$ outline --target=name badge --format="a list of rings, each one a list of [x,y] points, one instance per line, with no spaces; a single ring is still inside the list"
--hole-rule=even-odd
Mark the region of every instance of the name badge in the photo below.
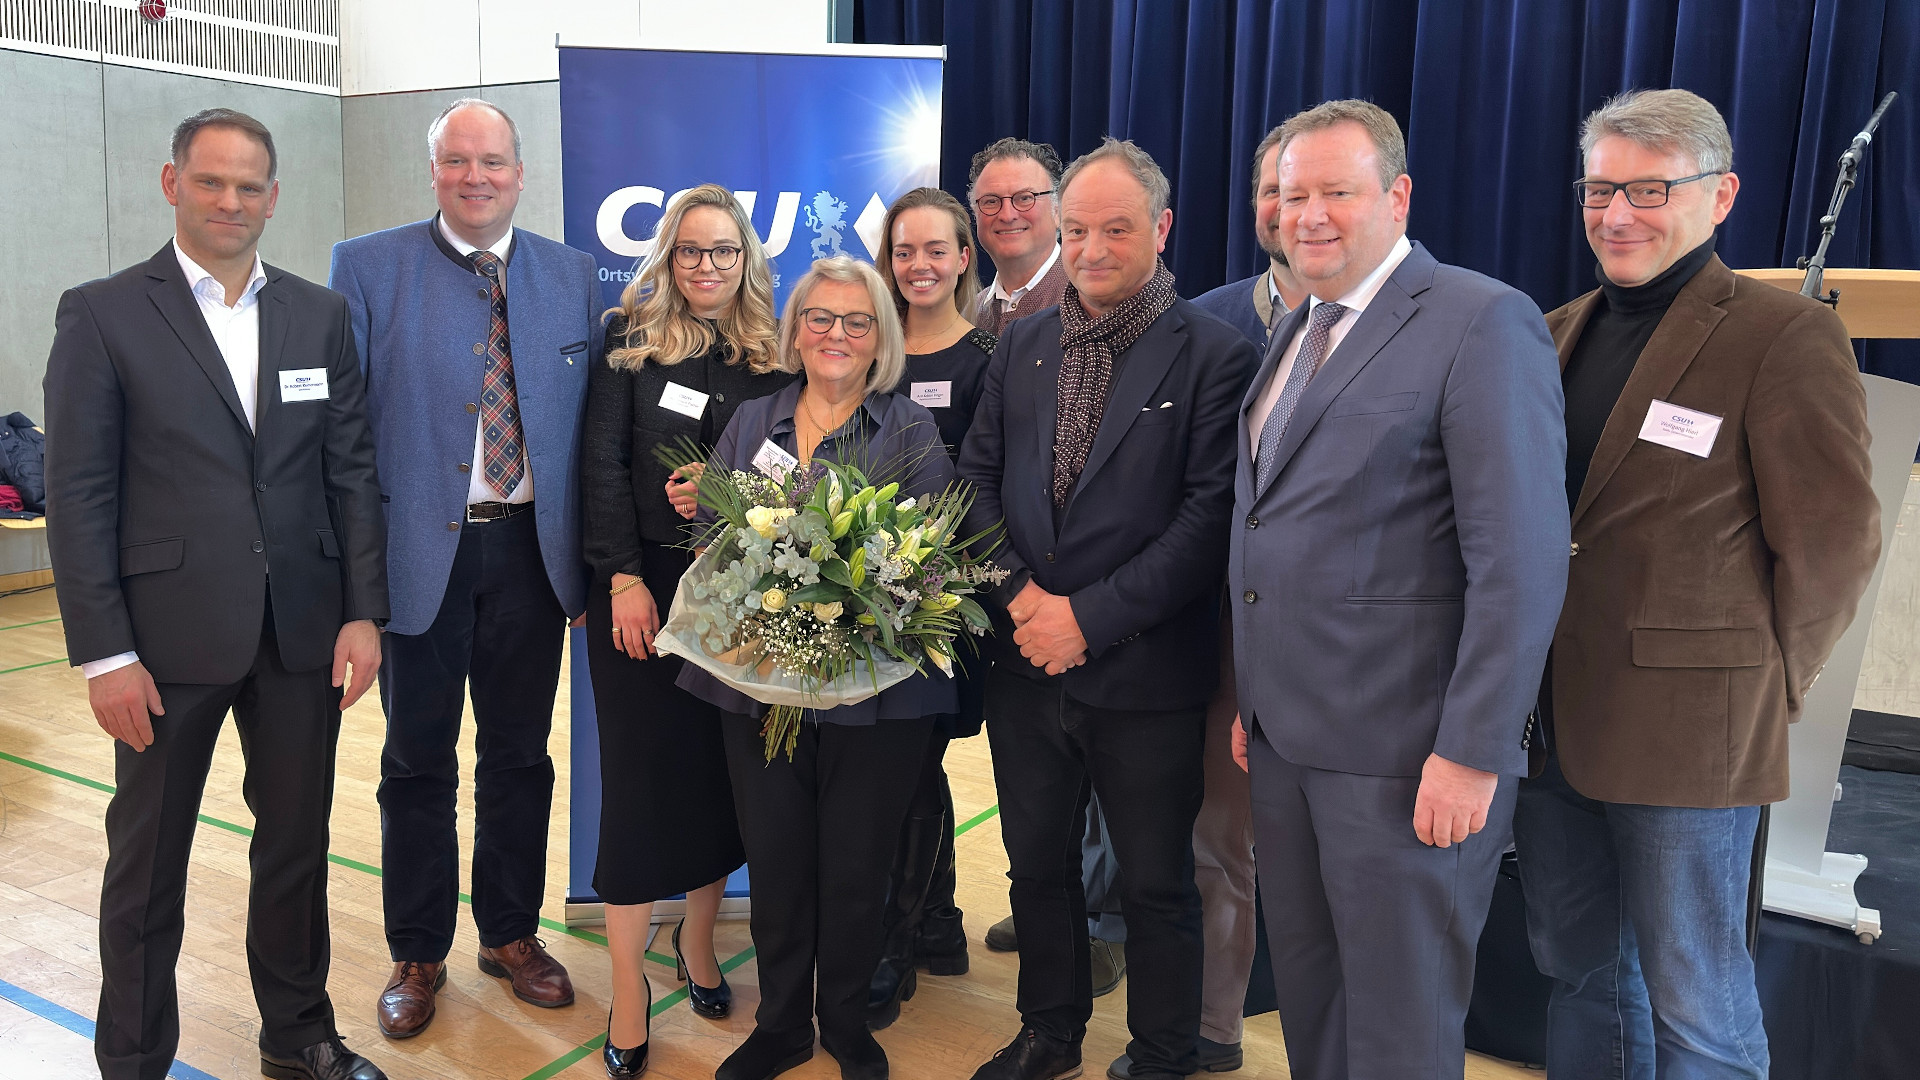
[[[799,463],[797,458],[769,440],[765,440],[751,461],[753,466],[765,475],[782,482],[788,473]]]
[[[327,400],[330,395],[326,368],[285,369],[279,372],[282,403],[315,400]]]
[[[1640,439],[1679,450],[1700,458],[1708,458],[1724,418],[1689,409],[1656,399],[1652,403],[1638,435]]]
[[[952,403],[951,380],[931,382],[913,382],[910,386],[910,400],[927,408],[950,407]]]
[[[668,381],[659,401],[659,406],[688,417],[696,419],[701,417],[708,402],[709,395],[684,386],[675,382]]]

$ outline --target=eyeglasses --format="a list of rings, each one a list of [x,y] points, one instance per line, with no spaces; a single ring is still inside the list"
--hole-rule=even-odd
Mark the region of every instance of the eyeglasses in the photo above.
[[[836,321],[841,322],[848,337],[861,338],[871,332],[876,321],[875,315],[863,312],[837,314],[822,308],[806,308],[799,313],[805,327],[815,333],[824,335],[831,332]]]
[[[1629,205],[1636,208],[1657,208],[1668,204],[1672,187],[1722,174],[1718,171],[1710,171],[1672,180],[1638,180],[1621,183],[1581,180],[1574,182],[1577,198],[1583,207],[1591,209],[1605,209],[1610,206],[1616,191],[1624,191]]]
[[[722,245],[710,248],[703,248],[693,245],[682,244],[674,247],[672,253],[675,264],[681,268],[691,270],[698,269],[704,257],[710,257],[714,269],[723,271],[733,268],[738,262],[743,249],[730,245]]]
[[[1031,210],[1038,198],[1047,193],[1025,190],[1005,196],[990,194],[977,196],[974,200],[974,204],[979,213],[987,217],[997,216],[1004,203],[1010,202],[1016,211],[1023,212]]]

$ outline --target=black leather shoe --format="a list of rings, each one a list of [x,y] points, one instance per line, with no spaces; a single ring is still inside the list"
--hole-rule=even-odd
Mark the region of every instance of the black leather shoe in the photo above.
[[[823,1030],[820,1037],[820,1046],[839,1063],[842,1080],[889,1080],[889,1064],[884,1050],[868,1031],[863,1028],[843,1038],[833,1037]]]
[[[684,917],[672,933],[672,944],[676,961],[676,978],[687,983],[689,1007],[697,1014],[708,1019],[721,1019],[730,1015],[733,997],[731,989],[723,974],[718,986],[714,988],[702,987],[692,980],[687,968],[680,944],[680,935],[685,922]]]
[[[990,926],[984,936],[985,943],[990,950],[1001,952],[1011,952],[1019,950],[1013,916],[1008,917]]]
[[[649,1061],[651,1008],[652,1004],[651,987],[648,983],[645,1017],[645,1026],[648,1038],[637,1047],[629,1048],[620,1048],[615,1045],[612,1035],[612,1015],[610,1010],[608,1031],[602,1054],[604,1068],[610,1080],[632,1080],[643,1075],[646,1071]]]
[[[1241,1044],[1237,1042],[1230,1044],[1218,1043],[1201,1036],[1196,1041],[1196,1062],[1200,1071],[1218,1073],[1237,1071],[1243,1066],[1243,1054]],[[1110,1064],[1107,1074],[1110,1080],[1139,1080],[1147,1074],[1136,1074],[1133,1070],[1130,1055],[1123,1053]]]
[[[904,1002],[911,999],[916,992],[918,974],[911,957],[903,959],[883,957],[869,988],[867,1027],[871,1030],[883,1030],[898,1019]]]
[[[1070,1043],[1054,1039],[1024,1026],[1014,1039],[974,1073],[973,1080],[1070,1080],[1081,1075],[1081,1045],[1077,1042]]]
[[[809,1028],[783,1035],[770,1033],[757,1027],[738,1048],[723,1061],[715,1071],[715,1080],[768,1080],[803,1064],[813,1057],[813,1031]]]
[[[337,1034],[327,1040],[313,1044],[290,1054],[284,1054],[262,1047],[260,1051],[260,1066],[262,1074],[275,1080],[386,1080],[386,1075],[365,1058],[348,1050]]]

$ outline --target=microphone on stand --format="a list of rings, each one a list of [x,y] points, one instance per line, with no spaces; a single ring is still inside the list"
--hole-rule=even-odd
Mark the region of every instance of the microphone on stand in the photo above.
[[[1842,155],[1842,162],[1844,167],[1856,167],[1864,158],[1865,153],[1873,137],[1873,133],[1884,115],[1897,96],[1897,92],[1888,92],[1871,116],[1864,129],[1856,135],[1849,148]]]
[[[1857,134],[1839,161],[1839,173],[1827,213],[1819,221],[1822,231],[1815,253],[1797,261],[1797,267],[1806,272],[1800,290],[1800,294],[1837,307],[1838,291],[1824,290],[1824,274],[1827,250],[1834,237],[1841,208],[1848,192],[1854,184],[1858,168],[1872,140],[1874,130],[1898,94],[1890,91],[1882,100],[1861,132]]]

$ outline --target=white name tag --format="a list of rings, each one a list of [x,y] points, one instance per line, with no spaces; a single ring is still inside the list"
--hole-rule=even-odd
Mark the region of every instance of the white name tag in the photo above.
[[[1652,403],[1638,435],[1640,439],[1679,450],[1701,458],[1708,458],[1724,418],[1678,406],[1656,399]]]
[[[764,474],[776,480],[784,480],[785,476],[798,464],[798,459],[769,440],[765,440],[752,460],[753,466]]]
[[[327,400],[330,395],[326,368],[285,369],[279,372],[282,403],[315,400]]]
[[[701,417],[708,402],[709,395],[684,386],[675,382],[668,381],[658,404],[662,407],[674,412],[696,419]]]
[[[910,386],[910,399],[916,403],[928,408],[941,407],[950,407],[952,403],[951,380],[932,382],[913,382]]]

